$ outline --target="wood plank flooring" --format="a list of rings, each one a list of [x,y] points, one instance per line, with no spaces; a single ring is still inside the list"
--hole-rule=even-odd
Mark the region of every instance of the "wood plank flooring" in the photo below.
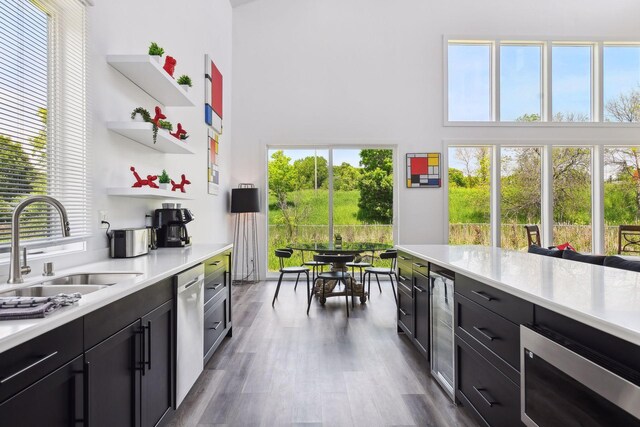
[[[385,281],[382,295],[372,288],[373,300],[364,305],[357,304],[347,320],[343,298],[330,298],[324,307],[314,300],[309,316],[306,315],[306,290],[303,283],[294,293],[293,282],[283,282],[275,307],[270,307],[276,282],[263,282],[253,285],[233,286],[233,337],[226,339],[206,367],[205,371],[176,413],[169,426],[332,426],[374,427],[379,426],[474,426],[478,425],[451,402],[430,375],[426,364],[406,338],[397,333],[395,305],[389,284]]]

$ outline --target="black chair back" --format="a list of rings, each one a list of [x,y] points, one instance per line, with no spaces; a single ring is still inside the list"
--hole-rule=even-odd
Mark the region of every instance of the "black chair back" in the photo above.
[[[280,270],[284,268],[284,260],[285,258],[289,258],[293,255],[293,250],[288,248],[284,248],[280,249],[276,249],[275,252],[276,257],[278,257],[280,266]]]
[[[395,272],[396,268],[397,256],[397,250],[393,249],[380,253],[379,257],[381,260],[384,259],[391,259],[390,272]]]
[[[356,256],[352,254],[343,254],[345,255],[337,254],[314,254],[314,261],[324,262],[329,263],[342,263],[353,262]]]
[[[629,253],[640,253],[640,225],[620,225],[618,232],[618,254]]]

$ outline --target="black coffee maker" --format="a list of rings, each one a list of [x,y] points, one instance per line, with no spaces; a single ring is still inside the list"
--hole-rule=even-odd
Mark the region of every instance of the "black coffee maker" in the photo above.
[[[157,247],[183,247],[191,244],[191,239],[187,232],[186,225],[194,219],[193,215],[189,209],[179,208],[175,209],[156,209],[154,215],[153,224],[157,231]]]

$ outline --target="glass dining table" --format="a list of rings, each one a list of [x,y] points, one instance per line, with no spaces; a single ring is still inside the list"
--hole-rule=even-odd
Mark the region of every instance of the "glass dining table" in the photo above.
[[[376,252],[392,249],[394,245],[379,243],[344,242],[337,245],[332,242],[322,242],[320,243],[293,243],[287,246],[292,249],[301,251],[303,261],[305,252],[311,252],[321,254],[334,255],[338,254],[347,255],[355,255],[357,263],[361,258],[362,254],[370,253],[372,261]],[[313,285],[312,290],[321,304],[325,303],[327,297],[337,297],[346,295],[351,295],[351,286],[353,286],[353,294],[360,298],[361,303],[365,303],[368,297],[364,284],[356,281],[355,277],[350,278],[347,288],[342,291],[337,291],[336,288],[339,282],[332,280],[327,280],[324,284],[324,293],[323,290],[323,281],[317,278]],[[334,263],[330,266],[332,271],[349,271],[345,263]]]

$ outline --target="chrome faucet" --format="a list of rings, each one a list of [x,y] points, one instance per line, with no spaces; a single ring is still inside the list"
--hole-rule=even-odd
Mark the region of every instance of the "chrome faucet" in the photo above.
[[[19,220],[21,214],[26,207],[34,203],[45,203],[54,207],[58,211],[60,218],[63,237],[68,237],[70,233],[69,223],[67,213],[63,205],[56,199],[52,197],[43,195],[38,195],[26,198],[15,207],[12,214],[11,231],[11,247],[9,273],[9,278],[7,283],[12,284],[23,283],[22,274],[27,274],[31,271],[30,267],[26,265],[26,249],[25,247],[24,266],[20,266],[20,246],[19,248],[20,239]]]

